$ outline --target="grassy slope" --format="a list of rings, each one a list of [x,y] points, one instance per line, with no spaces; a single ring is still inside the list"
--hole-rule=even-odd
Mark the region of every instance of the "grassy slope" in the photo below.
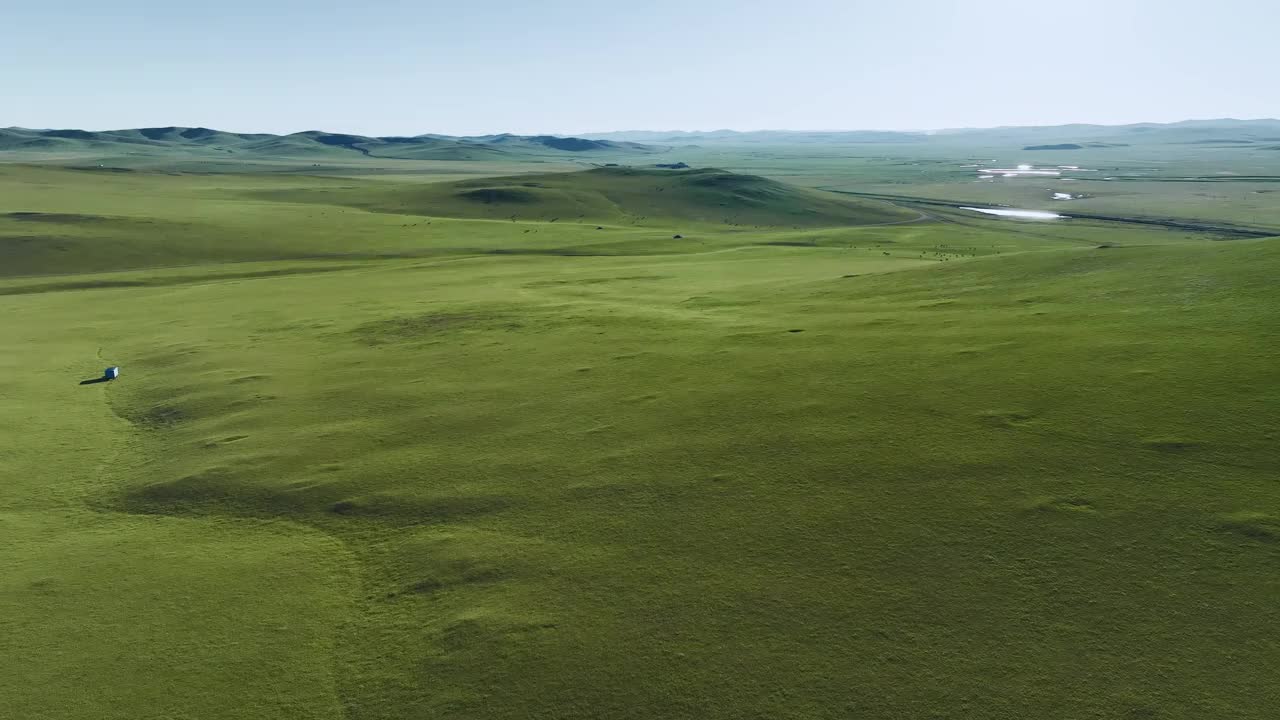
[[[32,351],[5,360],[0,426],[23,441],[0,455],[5,617],[17,617],[0,682],[9,712],[21,717],[522,717],[1268,717],[1276,643],[1277,438],[1274,277],[1280,253],[1273,241],[1160,245],[1165,233],[989,224],[709,234],[705,246],[664,246],[671,255],[458,257],[451,232],[424,241],[413,259],[278,262],[0,281],[1,343]],[[347,211],[274,237],[303,213],[337,209],[233,199],[279,182],[112,175],[96,192],[75,199],[26,196],[39,212],[191,215],[221,244],[246,231],[273,248],[330,242],[352,254],[395,247],[402,216]],[[501,235],[509,223],[453,221],[474,245],[556,247],[593,228],[514,224],[543,233]],[[126,368],[118,383],[75,386],[110,362]],[[619,242],[629,253],[664,249],[643,229]],[[1093,250],[1105,238],[1136,246]],[[95,282],[129,286],[71,290]]]
[[[0,498],[0,525],[6,539],[0,551],[0,613],[6,618],[1,715],[18,718],[268,717],[341,718],[333,661],[335,630],[350,605],[352,578],[348,555],[334,539],[302,527],[242,521],[148,517],[112,511],[94,500],[124,478],[148,472],[138,432],[112,412],[106,399],[116,388],[76,386],[74,379],[98,359],[99,345],[113,335],[112,307],[66,302],[71,296],[46,295],[4,308],[26,320],[5,323],[5,345],[15,350],[0,360],[0,390],[8,400],[0,419],[0,435],[7,439],[0,463],[5,482]]]
[[[500,205],[456,197],[490,185],[488,179],[430,185],[340,178],[124,173],[0,165],[0,276],[101,271],[215,262],[296,259],[356,259],[439,256],[505,252],[582,253],[644,253],[710,249],[784,240],[754,228],[716,225],[699,217],[700,201],[741,203],[728,211],[715,204],[714,214],[733,211],[737,218],[814,227],[910,219],[916,215],[886,205],[817,194],[758,179],[715,173],[677,177],[661,202],[644,203],[650,177],[635,178],[593,173],[568,175],[569,180],[532,175],[543,186],[536,202],[521,205],[527,214],[549,220],[562,213],[566,218],[556,224],[425,217],[421,214],[506,216]],[[682,180],[695,184],[699,178],[746,185],[674,187]],[[340,205],[344,202],[377,206],[378,212]],[[600,211],[582,219],[578,207],[590,207]],[[674,241],[672,226],[689,236]],[[634,221],[639,212],[663,215]],[[599,231],[595,222],[617,222]]]
[[[264,193],[268,199],[353,206],[377,211],[404,214],[500,220],[594,222],[672,227],[681,223],[735,227],[815,227],[876,224],[910,220],[916,215],[884,204],[859,201],[787,185],[761,177],[735,174],[713,169],[675,171],[626,168],[602,168],[575,173],[557,173],[409,186],[291,191]]]

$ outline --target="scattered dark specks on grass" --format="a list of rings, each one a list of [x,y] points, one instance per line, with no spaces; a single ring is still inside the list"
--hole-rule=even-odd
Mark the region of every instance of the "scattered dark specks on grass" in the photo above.
[[[1036,414],[1026,410],[990,410],[979,413],[979,418],[983,423],[995,428],[1015,428],[1030,424],[1035,420]]]
[[[1253,540],[1270,543],[1280,542],[1280,518],[1257,512],[1244,511],[1220,516],[1218,525],[1221,530],[1237,534]]]
[[[1143,442],[1144,446],[1152,450],[1170,453],[1176,453],[1188,451],[1196,449],[1200,447],[1200,443],[1184,439],[1170,438],[1150,438]]]

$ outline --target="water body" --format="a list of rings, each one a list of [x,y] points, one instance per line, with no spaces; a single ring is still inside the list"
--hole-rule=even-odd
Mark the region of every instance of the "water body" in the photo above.
[[[1017,169],[989,169],[985,172],[1002,174],[1003,177],[1036,176],[1049,176],[1056,177],[1061,175],[1063,171],[1057,170],[1027,169],[1020,167]]]
[[[1078,166],[1059,166],[1055,169],[1047,168],[1040,168],[1027,164],[1020,164],[1013,168],[981,168],[976,171],[982,175],[998,175],[1009,178],[1028,176],[1055,177],[1062,176],[1064,172],[1096,172],[1096,170],[1083,169]]]
[[[1010,217],[1026,219],[1038,219],[1042,220],[1061,219],[1067,217],[1061,214],[1045,211],[1015,209],[993,208],[982,208],[959,206],[958,209],[968,210],[980,213],[1006,217]]]

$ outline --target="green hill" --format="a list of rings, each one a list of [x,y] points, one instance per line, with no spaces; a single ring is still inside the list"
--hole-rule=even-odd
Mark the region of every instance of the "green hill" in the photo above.
[[[876,202],[810,191],[759,178],[709,170],[677,171],[609,169],[477,181],[418,183],[286,175],[206,175],[96,168],[71,169],[0,164],[0,276],[60,274],[219,262],[461,255],[487,253],[644,254],[772,243],[840,242],[839,230],[811,237],[805,232],[913,219],[913,215]],[[510,222],[512,214],[530,222]],[[724,225],[725,217],[744,225]]]
[[[217,158],[225,161],[230,157],[240,161],[284,159],[314,160],[323,157],[354,160],[369,158],[416,160],[497,160],[601,155],[610,156],[652,153],[663,149],[638,143],[551,136],[498,135],[474,138],[425,135],[410,137],[376,137],[318,131],[307,131],[285,135],[233,133],[211,129],[174,126],[104,131],[69,129],[38,130],[11,128],[0,130],[0,162],[10,158],[25,161],[39,160],[40,153],[77,154],[86,159],[112,159],[123,156],[182,159]],[[22,156],[6,158],[6,153]]]
[[[550,222],[578,222],[628,225],[669,226],[680,223],[744,227],[815,227],[880,224],[914,219],[916,214],[887,205],[801,188],[757,176],[732,173],[716,169],[669,170],[608,167],[577,172],[528,175],[417,185],[382,185],[332,190],[271,191],[259,195],[270,199],[352,206],[373,211],[426,216]]]

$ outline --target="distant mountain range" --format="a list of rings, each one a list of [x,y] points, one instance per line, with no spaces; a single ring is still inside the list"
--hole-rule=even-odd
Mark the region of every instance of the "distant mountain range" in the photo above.
[[[308,131],[285,135],[234,133],[199,127],[158,127],[105,131],[66,129],[43,130],[16,128],[0,129],[0,152],[18,152],[88,154],[99,156],[128,155],[242,156],[256,158],[310,158],[331,160],[345,154],[377,158],[416,160],[476,160],[527,159],[531,156],[562,156],[567,154],[620,153],[646,153],[664,150],[634,142],[543,135],[527,136],[504,134],[470,137],[456,137],[428,134],[410,137],[374,137],[318,131]]]
[[[1134,144],[1173,143],[1224,145],[1280,142],[1280,119],[1245,120],[1229,119],[1183,121],[1171,123],[1143,123],[1113,126],[1085,124],[949,129],[934,131],[798,131],[776,130],[747,131],[721,130],[701,132],[675,131],[629,131],[583,134],[585,138],[616,142],[622,141],[670,144],[907,144],[941,143],[1055,145],[1088,144],[1106,146]]]
[[[693,146],[770,145],[884,145],[1013,147],[1024,150],[1045,151],[1175,144],[1206,147],[1280,149],[1280,120],[1217,119],[1112,126],[1083,124],[1035,127],[964,128],[933,131],[665,131],[637,131],[598,133],[575,136],[501,134],[463,137],[434,134],[377,137],[309,130],[286,135],[228,132],[200,127],[161,127],[103,131],[9,128],[0,130],[0,160],[48,160],[104,163],[129,166],[203,167],[210,164],[301,163],[316,165],[357,161],[367,158],[394,160],[561,161],[573,158],[596,164],[628,163],[633,156],[664,153]]]

